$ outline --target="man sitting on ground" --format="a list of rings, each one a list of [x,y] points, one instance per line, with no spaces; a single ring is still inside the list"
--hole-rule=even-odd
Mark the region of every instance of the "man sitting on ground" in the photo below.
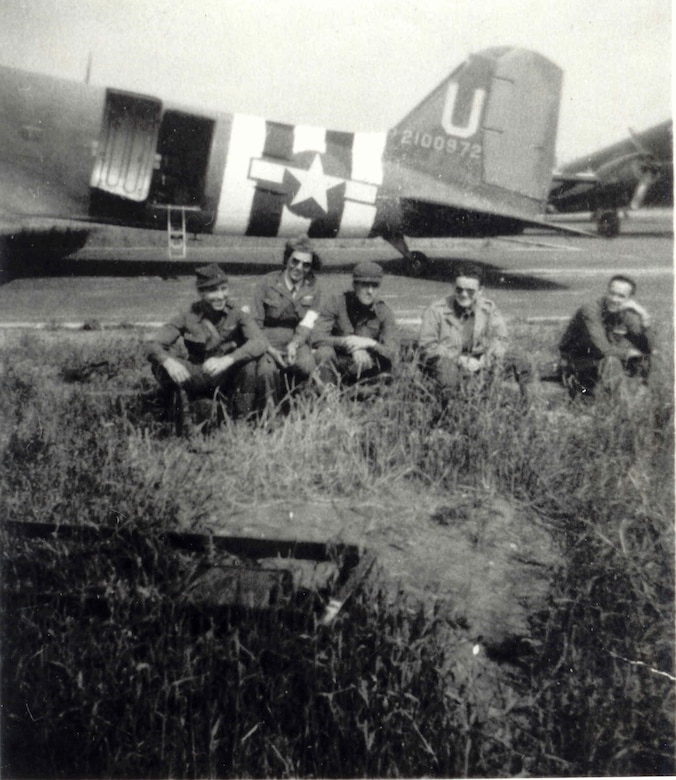
[[[321,289],[315,273],[321,266],[320,259],[307,237],[303,236],[286,242],[282,270],[270,273],[259,280],[254,291],[254,318],[269,342],[266,354],[258,361],[258,402],[261,407],[266,403],[276,406],[289,389],[309,379],[315,368],[315,362],[309,344],[298,345],[298,340],[293,338],[300,329],[300,323],[311,324],[321,302]]]
[[[202,399],[211,401],[218,389],[227,398],[235,416],[246,416],[253,411],[256,374],[255,362],[267,349],[267,341],[251,316],[228,299],[228,279],[218,264],[212,264],[196,270],[196,284],[200,297],[187,311],[180,313],[154,335],[148,345],[148,357],[152,364],[154,375],[165,390],[180,388],[185,394],[183,412],[187,402]],[[187,355],[182,354],[181,343]]]
[[[494,303],[482,295],[482,270],[473,264],[462,264],[456,270],[453,290],[450,295],[430,305],[423,314],[419,337],[419,345],[424,366],[442,386],[454,386],[461,376],[476,374],[504,357],[507,345],[507,329],[503,318]]]
[[[653,350],[653,339],[649,313],[634,298],[636,284],[634,280],[619,273],[611,278],[605,295],[592,303],[586,304],[579,308],[571,320],[559,345],[562,378],[572,397],[579,395],[593,397],[598,389],[602,388],[611,393],[616,391],[625,377],[635,377],[643,382],[647,381],[650,369],[650,357]]]
[[[374,262],[361,262],[353,269],[353,288],[330,298],[322,305],[320,313],[311,335],[311,344],[316,348],[315,359],[318,365],[318,378],[321,383],[333,384],[339,381],[349,385],[361,380],[369,380],[391,371],[399,356],[399,336],[394,314],[388,305],[377,297],[383,276],[382,268]]]

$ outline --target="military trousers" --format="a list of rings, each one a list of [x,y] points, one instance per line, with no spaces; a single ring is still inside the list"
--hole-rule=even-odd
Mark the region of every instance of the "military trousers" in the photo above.
[[[339,350],[327,345],[318,347],[315,352],[315,359],[318,367],[317,374],[320,381],[325,384],[335,384],[339,383],[349,385],[364,381],[373,380],[384,374],[388,374],[392,369],[392,362],[382,356],[369,351],[372,362],[372,367],[365,369],[359,367],[351,354]]]
[[[202,364],[193,363],[185,359],[177,358],[188,370],[191,377],[181,385],[187,396],[189,402],[215,398],[218,393],[227,403],[229,412],[236,417],[246,417],[254,411],[255,396],[257,373],[255,360],[235,364],[224,371],[212,376],[205,372]],[[172,390],[176,385],[162,366],[154,365],[153,373],[163,390]]]
[[[600,358],[586,357],[572,357],[562,356],[561,365],[561,375],[563,384],[568,390],[572,399],[578,396],[594,397],[600,391],[611,395],[615,393],[626,378],[636,379],[641,382],[647,382],[651,366],[650,355],[646,354],[624,360],[616,356],[608,356]]]
[[[288,393],[293,391],[309,380],[317,366],[312,351],[308,345],[301,345],[298,349],[294,364],[283,367],[267,352],[257,362],[256,401],[258,408],[268,405],[277,406]],[[286,356],[284,348],[280,350],[285,358]]]

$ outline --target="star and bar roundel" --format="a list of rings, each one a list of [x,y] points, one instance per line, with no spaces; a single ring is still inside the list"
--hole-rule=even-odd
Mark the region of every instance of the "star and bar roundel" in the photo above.
[[[286,236],[306,232],[312,237],[368,236],[375,218],[378,188],[382,181],[382,156],[386,137],[384,133],[347,133],[306,126],[292,126],[235,114],[233,121],[215,230],[254,236]]]

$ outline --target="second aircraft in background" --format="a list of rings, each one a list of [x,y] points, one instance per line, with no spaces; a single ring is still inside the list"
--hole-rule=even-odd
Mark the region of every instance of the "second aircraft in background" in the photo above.
[[[631,133],[629,138],[593,153],[577,159],[561,168],[560,172],[554,174],[548,207],[551,214],[590,212],[597,223],[599,234],[611,238],[620,232],[620,211],[653,206],[673,207],[673,121],[669,120],[638,134]]]

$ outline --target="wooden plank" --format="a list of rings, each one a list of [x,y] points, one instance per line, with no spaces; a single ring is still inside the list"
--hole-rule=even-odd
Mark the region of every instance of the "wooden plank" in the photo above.
[[[338,543],[326,543],[297,540],[261,538],[174,532],[167,531],[159,534],[159,539],[176,548],[196,552],[205,552],[212,549],[251,559],[278,558],[291,558],[321,562],[339,561],[342,568],[352,569],[360,560],[359,548],[354,545]],[[111,538],[116,535],[133,535],[133,532],[115,528],[111,526],[92,526],[30,522],[6,521],[0,527],[23,538],[32,538],[74,540],[95,542]]]
[[[364,554],[358,564],[355,566],[347,580],[339,589],[329,601],[320,621],[320,625],[329,626],[343,607],[345,603],[360,584],[364,582],[376,560],[375,554],[367,551]]]

